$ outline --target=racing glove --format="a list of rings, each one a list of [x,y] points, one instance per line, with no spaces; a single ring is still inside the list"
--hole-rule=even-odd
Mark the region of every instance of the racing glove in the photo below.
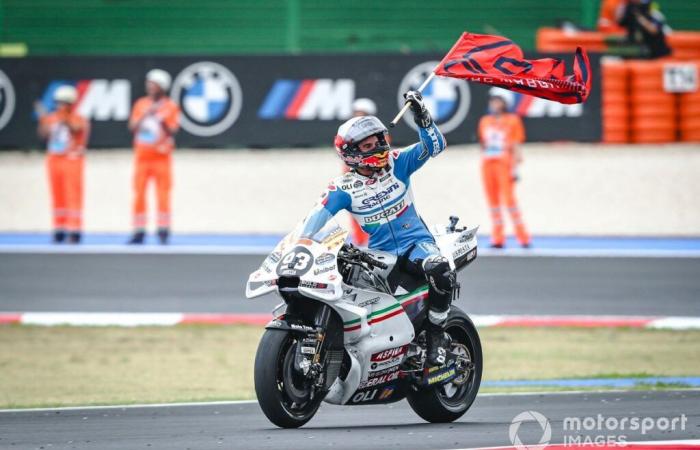
[[[418,91],[408,91],[403,95],[406,101],[410,103],[410,108],[413,114],[415,123],[421,128],[426,128],[433,124],[432,118],[426,107],[422,98],[422,94]]]

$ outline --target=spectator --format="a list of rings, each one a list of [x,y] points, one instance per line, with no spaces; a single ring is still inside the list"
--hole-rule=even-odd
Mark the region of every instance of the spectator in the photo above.
[[[627,0],[603,0],[601,3],[599,16],[597,24],[598,31],[609,33],[621,32],[625,30],[617,22],[617,18],[618,10],[626,4]]]
[[[148,182],[153,179],[157,187],[158,235],[161,244],[167,244],[169,240],[171,220],[170,194],[172,182],[172,162],[171,155],[175,145],[174,136],[179,128],[179,106],[167,96],[171,81],[170,75],[163,70],[153,69],[146,74],[146,95],[135,102],[129,122],[129,129],[134,135],[133,143],[135,152],[133,223],[134,231],[129,244],[143,244],[145,239],[146,217],[146,193]]]
[[[522,160],[519,146],[525,139],[525,133],[522,121],[518,115],[508,112],[509,101],[514,93],[500,88],[492,88],[489,92],[489,113],[482,117],[478,126],[478,134],[482,150],[482,176],[487,202],[492,220],[491,247],[496,248],[503,248],[505,244],[504,226],[502,214],[502,207],[507,208],[514,225],[516,237],[521,246],[525,248],[530,247],[530,237],[521,218],[514,191],[517,178],[516,172],[517,166]]]
[[[54,112],[48,113],[39,102],[35,105],[39,118],[38,135],[46,141],[47,153],[46,161],[52,202],[53,230],[53,243],[62,243],[67,239],[68,243],[76,244],[80,243],[82,235],[83,184],[84,156],[89,134],[89,121],[79,115],[74,108],[78,96],[75,87],[63,84],[54,91],[53,98],[56,107]]]
[[[666,41],[666,33],[671,30],[666,26],[664,17],[658,10],[652,7],[650,0],[628,0],[626,4],[618,10],[618,23],[627,30],[627,39],[630,43],[641,46],[642,52],[642,56],[653,59],[669,55],[671,51]]]

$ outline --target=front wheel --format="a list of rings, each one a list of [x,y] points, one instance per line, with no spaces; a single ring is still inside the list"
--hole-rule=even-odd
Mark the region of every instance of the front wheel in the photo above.
[[[472,368],[464,377],[460,377],[442,386],[431,389],[421,389],[407,394],[407,399],[411,407],[421,418],[432,423],[442,423],[453,422],[462,416],[470,407],[474,401],[480,387],[483,365],[482,349],[479,336],[475,327],[466,314],[460,309],[453,305],[446,324],[446,331],[452,339],[452,351],[470,359],[472,363]]]
[[[256,356],[254,370],[254,381],[256,394],[260,407],[269,420],[276,425],[283,428],[296,428],[302,426],[314,416],[319,407],[323,396],[313,396],[313,391],[308,381],[294,369],[294,359],[296,352],[297,340],[291,333],[281,330],[266,330],[259,344]]]

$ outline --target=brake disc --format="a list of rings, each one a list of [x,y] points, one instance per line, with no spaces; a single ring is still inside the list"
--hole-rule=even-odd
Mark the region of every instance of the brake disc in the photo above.
[[[457,355],[457,359],[456,363],[458,371],[463,372],[458,376],[452,380],[452,384],[459,386],[466,383],[473,368],[473,364],[470,358],[470,354],[468,348],[462,344],[452,343],[451,352]]]

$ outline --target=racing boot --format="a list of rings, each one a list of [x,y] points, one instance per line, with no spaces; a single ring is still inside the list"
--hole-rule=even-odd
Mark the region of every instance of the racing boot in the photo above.
[[[158,231],[158,235],[159,241],[161,245],[167,245],[169,240],[169,234],[170,236],[169,229],[167,228],[159,228]]]
[[[60,243],[64,242],[64,241],[66,237],[66,232],[63,230],[59,229],[54,232],[53,237],[53,243],[57,244]]]
[[[450,337],[444,332],[444,327],[449,310],[442,312],[437,312],[433,310],[429,310],[428,324],[426,327],[427,346],[426,361],[428,366],[440,366],[446,364],[446,358],[451,342]]]
[[[142,245],[144,242],[145,236],[145,232],[142,230],[141,230],[134,232],[134,233],[128,242],[129,245]]]

